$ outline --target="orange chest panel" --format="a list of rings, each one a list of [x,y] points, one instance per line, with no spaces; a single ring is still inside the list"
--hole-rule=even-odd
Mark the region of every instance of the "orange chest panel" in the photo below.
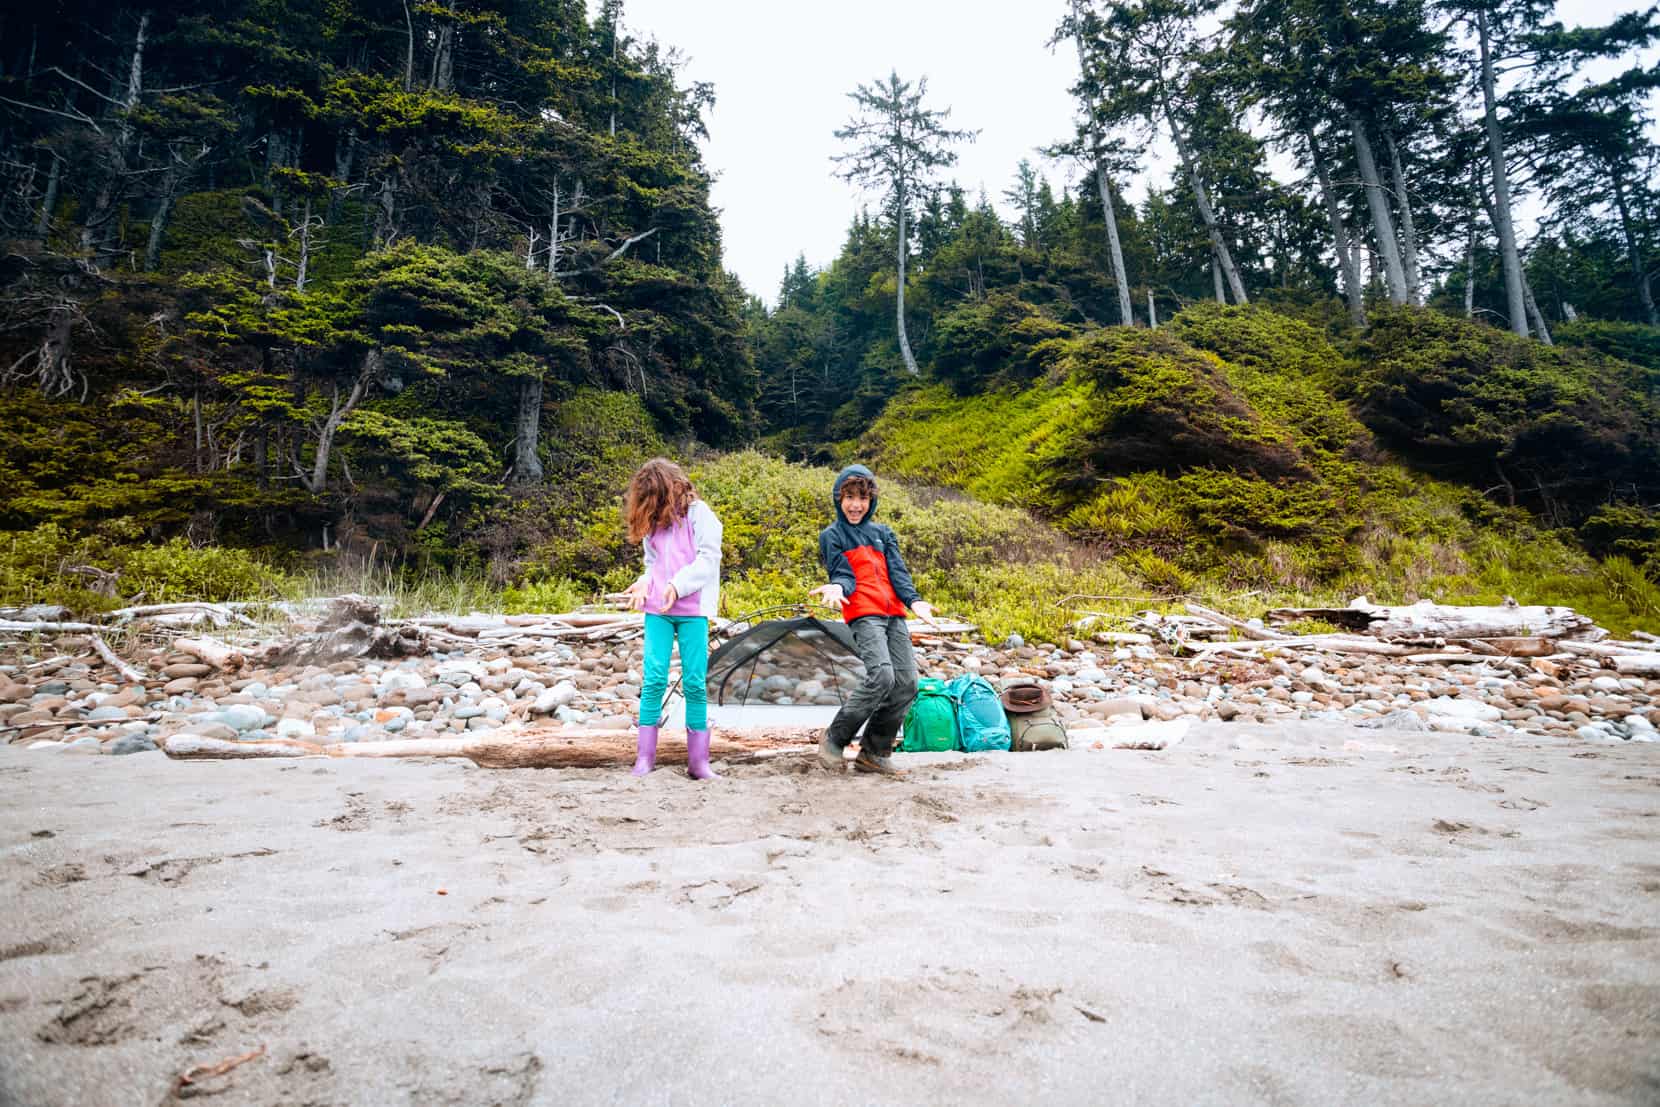
[[[845,556],[855,576],[856,590],[843,607],[843,619],[849,622],[859,617],[871,615],[903,616],[906,610],[892,587],[884,553],[873,547],[861,546],[846,551]]]

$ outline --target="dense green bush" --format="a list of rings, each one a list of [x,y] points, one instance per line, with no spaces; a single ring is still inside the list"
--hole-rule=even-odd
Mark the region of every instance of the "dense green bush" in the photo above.
[[[932,372],[960,395],[983,389],[989,385],[1021,384],[1042,374],[1042,359],[1034,355],[1045,341],[1072,336],[1076,329],[1055,321],[1038,308],[1010,294],[995,293],[983,299],[966,301],[937,319],[932,339]]]
[[[153,603],[193,600],[220,601],[264,598],[275,595],[285,582],[285,574],[247,550],[224,547],[195,547],[178,538],[161,544],[127,545],[103,536],[77,534],[51,522],[26,531],[0,532],[0,603],[58,603],[79,611],[98,611],[138,601]]]
[[[1552,334],[1559,344],[1587,348],[1650,370],[1649,381],[1651,385],[1660,380],[1652,374],[1660,370],[1660,327],[1608,320],[1580,320],[1559,325]]]
[[[1579,534],[1590,551],[1600,557],[1623,557],[1640,567],[1653,579],[1660,583],[1660,513],[1654,509],[1625,504],[1612,504],[1598,507],[1579,528]]]
[[[1421,465],[1568,521],[1583,516],[1614,491],[1647,501],[1660,494],[1660,404],[1643,386],[1642,369],[1580,349],[1554,347],[1425,309],[1380,307],[1358,352],[1350,385],[1363,419],[1389,446]]]

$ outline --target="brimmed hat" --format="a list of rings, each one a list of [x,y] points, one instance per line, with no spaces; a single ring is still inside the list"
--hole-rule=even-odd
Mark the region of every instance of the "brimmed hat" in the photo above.
[[[1007,684],[1001,691],[1001,700],[1006,712],[1019,714],[1036,712],[1049,708],[1052,702],[1049,689],[1034,681],[1023,681]]]

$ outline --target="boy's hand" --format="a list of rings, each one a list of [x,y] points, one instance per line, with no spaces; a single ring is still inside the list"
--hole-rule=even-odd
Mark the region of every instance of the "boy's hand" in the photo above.
[[[845,603],[845,596],[840,585],[832,583],[823,585],[809,591],[808,596],[817,597],[824,606],[836,611],[841,611]]]
[[[661,604],[660,611],[666,614],[678,599],[678,594],[676,588],[671,584],[666,585]]]
[[[649,582],[643,579],[637,581],[626,590],[623,595],[632,609],[644,611],[649,590]]]
[[[913,613],[925,622],[931,625],[937,626],[934,609],[931,604],[919,600],[911,606]]]

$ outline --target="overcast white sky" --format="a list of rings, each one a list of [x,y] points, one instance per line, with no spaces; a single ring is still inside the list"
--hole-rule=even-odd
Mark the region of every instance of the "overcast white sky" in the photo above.
[[[855,211],[875,201],[834,176],[830,157],[842,148],[832,133],[851,117],[850,90],[896,70],[904,80],[927,76],[930,106],[951,108],[951,126],[981,131],[975,142],[958,147],[959,162],[941,176],[956,179],[974,198],[982,187],[999,209],[1022,156],[1042,165],[1033,148],[1070,136],[1074,109],[1066,88],[1076,79],[1076,53],[1067,43],[1052,51],[1045,44],[1069,6],[1069,0],[988,3],[984,0],[839,0],[833,3],[803,3],[796,0],[625,0],[626,33],[679,48],[689,58],[685,78],[713,82],[717,97],[704,157],[716,176],[712,201],[722,211],[725,263],[751,292],[773,303],[784,268],[801,252],[816,269],[836,257]],[[1562,0],[1558,15],[1569,25],[1607,21],[1613,14],[1640,6],[1638,0]],[[1168,181],[1174,154],[1157,146],[1148,150],[1148,171],[1158,181]],[[1057,192],[1069,173],[1063,165],[1044,166]]]

